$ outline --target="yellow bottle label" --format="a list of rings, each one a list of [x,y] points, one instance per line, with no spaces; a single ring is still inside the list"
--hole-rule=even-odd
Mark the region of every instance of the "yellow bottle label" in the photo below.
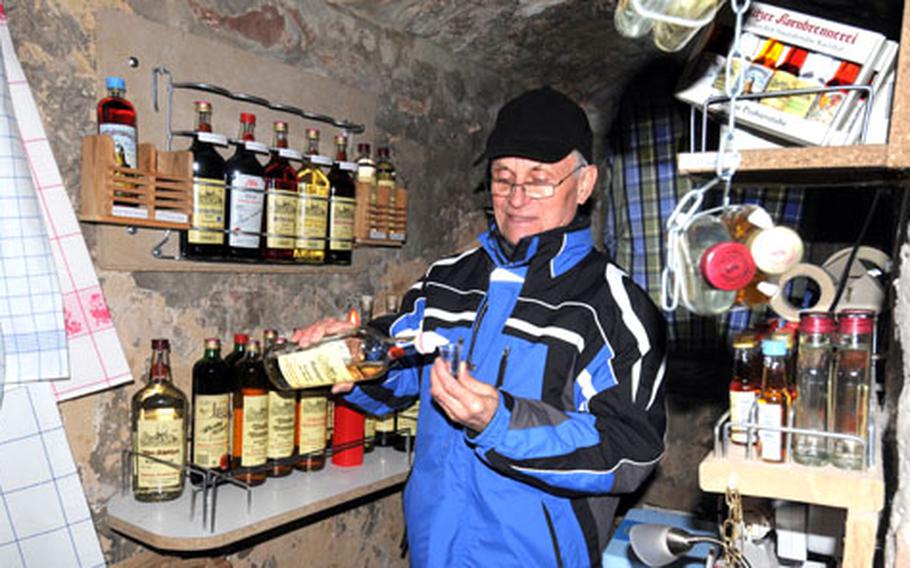
[[[805,117],[809,110],[816,95],[814,94],[802,95],[760,99],[762,104],[776,109],[786,113],[801,117]],[[802,81],[797,77],[785,72],[777,71],[772,77],[765,92],[810,88],[816,85],[807,81]]]
[[[394,413],[392,413],[383,418],[377,419],[375,421],[375,432],[390,433],[395,431],[394,418]]]
[[[419,411],[419,400],[410,407],[400,412],[398,416],[398,430],[402,432],[400,433],[404,435],[406,430],[409,430],[412,436],[416,436],[417,432],[417,419]]]
[[[355,206],[355,199],[344,197],[333,197],[331,200],[331,217],[332,221],[330,229],[330,241],[329,246],[331,250],[350,250],[353,248],[354,228]]]
[[[293,392],[282,392],[270,391],[268,397],[268,434],[267,455],[268,459],[280,459],[289,457],[293,454],[296,400]]]
[[[275,249],[291,249],[295,248],[296,226],[298,211],[298,195],[290,191],[270,189],[267,198],[267,247]]]
[[[223,244],[225,223],[225,181],[205,178],[193,178],[193,197],[192,228],[188,233],[188,241],[193,244],[213,244],[218,245]]]
[[[364,436],[369,439],[375,437],[376,429],[376,420],[371,417],[365,417],[364,424]]]
[[[229,441],[230,397],[227,393],[218,395],[197,395],[194,401],[193,452],[192,463],[202,468],[218,468],[222,466],[222,460],[229,452]]]
[[[295,247],[299,249],[314,250],[322,250],[324,246],[324,241],[327,224],[328,206],[328,198],[321,196],[303,194],[299,200]]]
[[[334,429],[334,417],[335,405],[334,400],[327,400],[326,423],[326,427],[327,439],[332,437]]]
[[[350,358],[350,353],[343,339],[314,346],[304,350],[278,356],[278,365],[283,377],[293,389],[308,388],[329,385],[339,382],[352,381],[354,377],[347,367],[346,363]]]
[[[171,408],[162,408],[153,410],[142,410],[138,420],[136,446],[137,451],[180,466],[184,465],[185,455],[186,432],[183,418],[177,416],[176,410]],[[136,463],[137,488],[144,489],[170,488],[182,485],[182,470],[139,456]]]
[[[242,404],[243,408],[241,467],[254,467],[264,464],[267,458],[269,397],[265,395],[244,395]]]
[[[300,454],[324,451],[326,445],[327,397],[301,397],[298,407],[298,413],[299,434],[298,445]]]

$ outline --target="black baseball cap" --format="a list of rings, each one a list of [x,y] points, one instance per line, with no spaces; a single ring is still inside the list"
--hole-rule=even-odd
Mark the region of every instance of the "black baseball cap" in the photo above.
[[[526,158],[545,163],[553,163],[561,160],[574,150],[578,150],[589,163],[593,162],[592,133],[586,113],[581,107],[566,95],[550,87],[546,86],[525,92],[509,101],[499,110],[493,130],[488,138],[484,152],[476,162],[510,156]]]

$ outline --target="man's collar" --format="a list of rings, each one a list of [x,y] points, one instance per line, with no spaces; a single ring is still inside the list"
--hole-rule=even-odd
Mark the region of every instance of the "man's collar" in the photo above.
[[[493,220],[490,230],[480,236],[481,243],[496,265],[501,267],[520,266],[545,262],[550,263],[549,271],[552,277],[558,276],[573,266],[591,250],[593,243],[590,233],[590,218],[578,213],[568,225],[522,238],[516,245],[508,243]]]

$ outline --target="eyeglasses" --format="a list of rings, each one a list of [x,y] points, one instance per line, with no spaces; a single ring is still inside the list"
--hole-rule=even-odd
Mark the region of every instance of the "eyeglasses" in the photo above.
[[[567,180],[574,174],[585,167],[585,164],[580,164],[559,181],[551,183],[541,182],[536,182],[516,183],[504,179],[496,178],[492,179],[489,184],[491,194],[495,196],[504,197],[510,197],[515,187],[521,187],[528,198],[536,200],[550,198],[555,194],[556,188]]]

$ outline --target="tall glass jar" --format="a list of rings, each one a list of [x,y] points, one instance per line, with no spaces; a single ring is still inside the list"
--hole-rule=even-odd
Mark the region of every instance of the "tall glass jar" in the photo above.
[[[841,313],[838,322],[838,342],[831,404],[833,432],[858,436],[868,441],[868,423],[870,411],[869,395],[871,387],[870,363],[875,316],[872,311],[854,310]],[[855,441],[833,439],[830,443],[830,460],[835,466],[847,469],[862,469],[864,446]]]
[[[808,429],[824,432],[828,430],[828,416],[829,396],[833,355],[833,337],[836,326],[832,315],[824,312],[808,312],[801,315],[797,369],[795,411],[795,427],[803,429]],[[828,462],[827,439],[821,436],[798,434],[794,436],[794,460],[801,464],[819,466]]]

